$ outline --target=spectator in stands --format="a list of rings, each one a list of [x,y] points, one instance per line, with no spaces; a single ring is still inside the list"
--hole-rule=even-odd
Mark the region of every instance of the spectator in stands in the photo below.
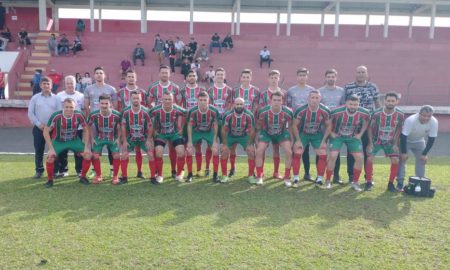
[[[31,42],[28,36],[28,32],[22,27],[20,32],[18,34],[19,41],[19,45],[18,50],[22,49],[20,48],[22,47],[26,50],[28,45],[31,45]]]
[[[80,73],[76,73],[75,76],[76,83],[75,88],[76,91],[81,92],[82,88],[82,77]]]
[[[154,44],[152,51],[156,53],[159,61],[159,65],[161,65],[163,64],[164,56],[165,44],[163,40],[161,38],[159,34],[156,34]]]
[[[40,69],[36,69],[31,82],[32,89],[33,95],[34,95],[41,92],[40,83],[41,82],[42,70]]]
[[[122,60],[120,64],[121,68],[120,67],[121,78],[124,78],[126,74],[126,73],[130,68],[131,70],[131,63],[129,59],[125,59],[123,60]]]
[[[66,36],[66,34],[62,34],[62,36],[58,44],[58,49],[59,55],[68,55],[69,51],[69,45],[70,47],[69,41]]]
[[[78,36],[83,35],[83,34],[85,30],[85,24],[83,20],[82,19],[78,19],[76,25],[76,34],[75,32],[76,36]]]
[[[193,54],[194,56],[195,54],[196,53],[198,44],[194,37],[192,37],[191,36],[190,41],[188,45]]]
[[[215,74],[214,67],[215,66],[211,65],[209,66],[209,70],[205,72],[205,77],[204,75],[203,79],[206,83],[207,81],[209,85],[213,85],[215,77]]]
[[[173,41],[171,40],[169,40],[168,50],[169,54],[169,60],[172,74],[173,73],[175,73],[175,63],[177,55],[177,52]]]
[[[206,44],[202,44],[201,48],[197,51],[197,54],[195,58],[200,62],[202,62],[203,61],[208,63],[209,61],[209,53],[207,49],[206,48]]]
[[[73,55],[77,55],[75,54],[79,51],[82,51],[83,50],[81,42],[81,38],[80,40],[79,36],[76,36],[76,39],[75,37],[73,45],[71,49],[73,53]]]
[[[191,63],[188,58],[184,58],[181,66],[181,74],[185,75],[184,76],[184,78],[185,80],[187,76],[189,71],[190,71],[191,67]]]
[[[5,18],[6,10],[4,6],[2,6],[2,2],[0,2],[0,29],[3,29],[5,24]]]
[[[142,60],[141,61],[142,66],[144,66],[145,57],[145,53],[143,48],[141,47],[140,43],[137,43],[135,48],[133,52],[133,64],[136,65],[136,60],[138,59]]]
[[[12,42],[12,37],[11,32],[7,26],[6,29],[5,27],[1,33],[0,31],[0,36],[6,39],[10,42]]]
[[[182,51],[181,54],[182,61],[187,58],[188,60],[189,58],[189,62],[192,62],[193,60],[193,53],[188,45],[186,45]]]
[[[267,62],[268,63],[268,67],[270,68],[271,62],[274,61],[271,57],[270,52],[267,47],[268,46],[264,46],[262,50],[261,49],[259,56],[260,54],[260,67],[262,67],[263,62]]]
[[[232,49],[233,47],[233,41],[231,35],[232,34],[227,34],[227,35],[224,39],[222,43],[222,47],[229,49]]]
[[[0,99],[5,99],[5,92],[6,80],[6,76],[4,72],[3,73],[0,67]]]
[[[8,44],[8,39],[5,38],[0,36],[0,51],[4,51],[6,50],[7,42]]]
[[[198,60],[195,60],[195,62],[191,63],[191,70],[195,71],[197,75],[197,78],[203,78],[200,75],[200,70],[201,66]]]
[[[185,46],[185,43],[181,40],[179,36],[177,36],[174,44],[175,46],[175,50],[176,48],[177,53],[181,53],[181,52]]]
[[[58,56],[58,42],[56,38],[55,34],[51,34],[47,42],[47,45],[49,52],[50,55]]]
[[[220,37],[217,33],[213,33],[215,34],[211,37],[211,40],[209,48],[210,53],[212,53],[214,47],[218,47],[219,49],[219,53],[221,53],[222,45],[222,43],[220,41]]]
[[[169,39],[166,40],[164,46],[164,54],[165,58],[168,58],[169,56],[169,49],[171,41],[172,41],[170,37]]]
[[[86,88],[87,87],[91,85],[92,85],[92,77],[91,79],[90,74],[89,72],[85,72],[85,74],[81,81],[82,85],[82,91],[81,91],[83,94]]]
[[[49,77],[52,81],[52,88],[51,90],[53,94],[56,94],[58,90],[60,83],[61,85],[61,81],[64,75],[57,73],[55,69],[51,69],[49,74],[46,76]]]

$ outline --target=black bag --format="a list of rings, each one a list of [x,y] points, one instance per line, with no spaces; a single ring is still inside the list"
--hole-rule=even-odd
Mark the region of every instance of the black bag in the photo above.
[[[411,176],[410,178],[409,176],[409,184],[406,186],[404,190],[406,194],[412,195],[420,197],[428,197],[433,198],[435,193],[435,188],[431,187],[431,180],[427,178],[420,178],[415,176]]]

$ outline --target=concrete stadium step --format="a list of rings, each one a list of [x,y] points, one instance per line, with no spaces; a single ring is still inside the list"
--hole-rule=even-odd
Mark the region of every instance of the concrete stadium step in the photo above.
[[[38,37],[48,37],[46,38],[50,37],[52,33],[55,33],[53,32],[42,31],[38,33],[37,36]]]
[[[30,88],[31,90],[30,82],[19,82],[18,85],[19,88]]]
[[[33,78],[34,74],[21,74],[20,78],[21,80],[22,81],[27,80],[29,81]]]
[[[32,72],[34,73],[36,69],[40,69],[44,72],[46,72],[46,67],[41,66],[37,65],[38,66],[29,66],[25,67],[25,72]]]
[[[33,64],[43,65],[47,65],[49,64],[49,60],[39,59],[30,59],[28,62],[28,63]]]
[[[36,44],[46,44],[47,43],[47,39],[37,39],[31,42],[34,42]]]
[[[33,51],[31,56],[34,57],[48,57],[52,56],[47,52],[49,51],[45,52],[37,52]]]
[[[30,97],[32,96],[32,92],[31,90],[25,91],[27,90],[18,90],[20,91],[15,91],[15,93],[13,93],[17,96],[26,98],[24,97]]]

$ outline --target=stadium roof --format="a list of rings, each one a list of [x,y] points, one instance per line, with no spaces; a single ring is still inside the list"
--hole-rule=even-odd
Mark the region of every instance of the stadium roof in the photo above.
[[[292,0],[292,13],[332,13],[335,11],[336,3],[340,1],[340,14],[385,14],[386,10],[386,3],[389,2],[389,15],[401,15],[430,16],[433,4],[436,4],[436,16],[441,16],[445,17],[450,16],[450,1],[442,0],[392,0],[388,1],[380,0],[336,0],[332,1],[320,0]],[[219,11],[223,12],[232,11],[240,1],[240,12],[259,12],[264,13],[287,12],[288,4],[289,0],[194,0],[194,11]],[[183,10],[188,11],[190,8],[190,0],[145,0],[148,10]],[[140,9],[141,4],[141,0],[94,0],[95,8],[114,9]],[[46,0],[48,6],[54,6],[68,8],[89,8],[90,0]],[[37,6],[39,1],[37,0],[2,0],[4,6]]]

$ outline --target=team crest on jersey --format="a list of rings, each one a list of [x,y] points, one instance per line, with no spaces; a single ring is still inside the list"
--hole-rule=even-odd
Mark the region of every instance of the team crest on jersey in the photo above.
[[[74,134],[72,129],[71,128],[67,128],[69,129],[63,130],[61,132],[61,136],[63,141],[69,141],[74,139]]]

